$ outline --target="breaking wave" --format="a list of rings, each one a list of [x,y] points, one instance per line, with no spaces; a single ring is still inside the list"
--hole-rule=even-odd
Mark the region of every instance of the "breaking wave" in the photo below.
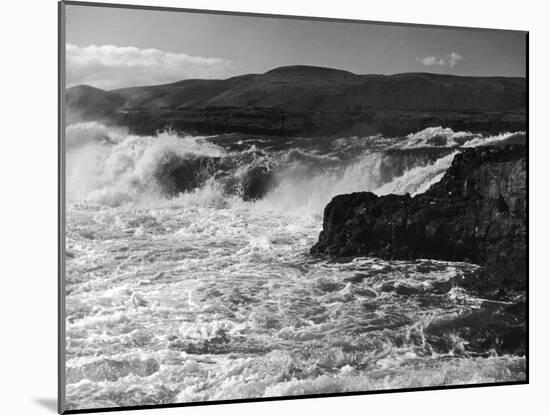
[[[379,136],[342,138],[333,141],[332,145],[321,151],[312,144],[310,148],[297,148],[292,141],[286,148],[275,148],[269,138],[255,140],[246,148],[235,150],[225,138],[214,136],[182,136],[172,131],[162,131],[153,136],[138,136],[130,134],[123,128],[111,127],[95,122],[70,125],[67,129],[67,197],[69,201],[88,201],[114,206],[129,202],[153,203],[175,197],[182,202],[195,204],[206,203],[222,207],[235,200],[255,201],[276,209],[296,209],[313,211],[319,213],[332,197],[338,194],[360,191],[372,191],[378,194],[422,193],[440,179],[460,147],[470,147],[502,142],[518,135],[510,133],[487,137],[466,132],[455,132],[449,128],[431,127],[403,138],[390,138]]]
[[[440,127],[429,127],[421,131],[407,135],[404,140],[391,146],[391,148],[406,150],[428,148],[446,148],[473,147],[492,144],[507,140],[513,137],[520,136],[525,136],[525,132],[508,132],[493,136],[485,136],[480,133],[473,133],[461,131],[456,132],[449,128],[444,128]]]
[[[208,142],[203,137],[182,137],[171,131],[160,132],[155,136],[138,136],[129,134],[122,129],[107,127],[96,122],[72,125],[67,128],[67,197],[69,201],[85,200],[114,205],[129,201],[145,200],[158,198],[162,192],[154,178],[160,174],[159,168],[175,159],[182,165],[201,156],[207,158],[219,158],[225,154],[222,148]]]

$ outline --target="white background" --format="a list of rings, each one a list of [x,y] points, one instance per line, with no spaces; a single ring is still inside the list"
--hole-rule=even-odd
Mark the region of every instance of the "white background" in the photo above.
[[[54,414],[56,394],[57,226],[57,132],[57,5],[55,0],[13,0],[3,2],[1,12],[0,123],[0,234],[2,243],[0,253],[0,349],[0,412],[8,414]],[[139,4],[239,11],[420,23],[530,30],[530,219],[531,283],[530,318],[531,340],[530,385],[429,392],[393,394],[156,410],[144,413],[157,414],[223,415],[269,413],[330,413],[359,411],[380,414],[404,412],[408,414],[437,414],[492,413],[496,414],[543,413],[548,402],[549,352],[549,282],[546,245],[548,232],[548,179],[550,175],[549,94],[549,14],[544,1],[465,0],[455,1],[401,0],[373,1],[341,0],[322,3],[318,0],[271,0],[262,2],[251,0],[156,1],[134,0]]]

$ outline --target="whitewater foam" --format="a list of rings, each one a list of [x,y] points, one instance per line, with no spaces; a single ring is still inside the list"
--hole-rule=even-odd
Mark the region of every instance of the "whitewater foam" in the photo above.
[[[154,136],[140,136],[125,134],[122,129],[107,127],[96,122],[72,125],[67,128],[67,143],[73,143],[67,146],[67,197],[68,201],[85,200],[114,206],[129,201],[158,199],[161,195],[154,181],[154,174],[160,161],[169,153],[182,158],[193,156],[224,157],[225,151],[220,147],[207,141],[202,137],[181,136],[171,131],[163,131]]]
[[[373,258],[359,258],[341,262],[311,257],[308,252],[320,232],[323,208],[335,194],[357,191],[372,191],[378,194],[423,192],[443,175],[459,148],[449,147],[429,151],[386,149],[403,138],[341,139],[334,146],[312,142],[300,150],[270,146],[277,140],[243,138],[243,152],[225,145],[229,138],[180,136],[170,131],[142,137],[96,123],[87,123],[70,127],[67,150],[67,234],[66,303],[67,366],[71,375],[66,389],[68,408],[73,409],[260,397],[517,380],[525,379],[525,358],[517,356],[472,357],[464,353],[463,338],[452,338],[450,349],[434,352],[426,340],[425,329],[433,319],[452,318],[483,306],[479,300],[450,287],[452,279],[473,273],[477,265],[439,261],[389,261]],[[167,198],[153,178],[159,163],[166,154],[175,154],[184,161],[190,157],[221,158],[226,164],[195,188]],[[277,183],[261,200],[245,201],[227,184],[244,175],[252,166],[262,166],[274,173]],[[482,145],[489,141],[479,139],[469,145]],[[414,294],[402,295],[403,287]]]
[[[458,152],[453,152],[438,159],[432,164],[415,167],[409,170],[404,174],[385,184],[377,188],[374,192],[380,195],[393,194],[404,194],[408,193],[413,195],[425,192],[434,184],[438,182],[443,176],[452,163],[455,156]]]
[[[505,140],[515,135],[525,135],[525,132],[505,132],[491,136],[487,136],[480,133],[474,133],[462,131],[456,132],[450,128],[439,127],[429,127],[418,132],[409,134],[406,137],[390,147],[395,149],[408,150],[428,148],[446,148],[473,147],[489,145]]]
[[[441,178],[456,153],[453,149],[492,144],[509,138],[514,134],[506,133],[486,137],[466,132],[455,132],[450,128],[430,127],[401,139],[379,136],[335,139],[329,147],[323,142],[320,148],[315,148],[315,141],[311,141],[311,148],[270,151],[269,139],[246,140],[249,145],[240,152],[223,148],[226,138],[216,141],[216,136],[200,137],[181,136],[172,131],[160,132],[153,136],[137,136],[129,134],[124,128],[110,127],[94,122],[70,125],[67,129],[67,200],[72,201],[84,201],[116,206],[126,203],[162,203],[200,205],[226,208],[237,202],[234,196],[239,193],[239,183],[253,167],[261,167],[274,173],[276,184],[258,204],[264,208],[282,211],[289,209],[319,214],[332,197],[338,194],[360,191],[372,191],[381,195],[391,193],[422,193]],[[227,160],[224,165],[201,172],[188,171],[192,175],[206,175],[194,188],[176,196],[172,202],[167,201],[165,191],[159,182],[159,165],[175,158],[179,161],[171,167],[176,168],[194,157],[202,157],[206,160]],[[431,157],[401,155],[398,151],[419,150],[425,148],[437,148],[441,153]],[[196,162],[185,170],[198,168],[203,164]],[[166,171],[162,177],[170,177],[171,171]],[[389,154],[384,148],[395,152]]]

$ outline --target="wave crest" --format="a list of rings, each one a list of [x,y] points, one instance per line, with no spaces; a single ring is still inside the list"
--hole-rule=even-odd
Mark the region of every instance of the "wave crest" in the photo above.
[[[290,209],[319,214],[332,197],[339,194],[363,191],[371,191],[380,195],[391,193],[399,194],[423,192],[440,179],[451,163],[459,148],[502,143],[523,137],[525,133],[505,133],[493,136],[454,131],[450,128],[430,127],[401,139],[376,136],[335,139],[329,148],[310,139],[296,139],[296,143],[276,149],[279,142],[265,138],[249,139],[250,146],[236,151],[224,147],[224,137],[210,136],[181,136],[172,131],[162,131],[153,136],[130,135],[124,128],[111,127],[95,122],[72,124],[67,129],[67,197],[69,201],[88,201],[110,205],[117,205],[128,202],[157,202],[175,198],[181,203],[227,206],[237,195],[244,201],[257,203],[261,207],[283,211]]]
[[[206,141],[203,137],[181,137],[171,131],[160,132],[154,136],[135,136],[121,133],[122,129],[107,127],[98,123],[86,123],[70,126],[67,130],[67,197],[69,201],[85,200],[112,205],[116,205],[128,201],[159,197],[165,189],[157,184],[165,176],[170,177],[169,167],[174,167],[173,172],[183,165],[185,160],[203,160],[223,157],[226,153],[222,148]]]

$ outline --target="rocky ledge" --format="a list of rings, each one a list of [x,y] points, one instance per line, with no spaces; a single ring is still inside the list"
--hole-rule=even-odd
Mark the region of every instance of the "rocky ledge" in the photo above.
[[[443,178],[426,192],[412,197],[408,195],[390,195],[379,197],[369,192],[355,193],[336,196],[325,208],[323,226],[318,242],[312,247],[311,252],[336,257],[373,256],[391,259],[412,259],[421,258],[456,261],[465,261],[481,265],[477,271],[465,277],[454,277],[450,285],[461,286],[478,297],[484,298],[478,310],[473,310],[431,322],[424,332],[426,340],[435,351],[447,352],[454,347],[454,339],[462,339],[463,353],[489,355],[493,353],[525,355],[527,346],[526,306],[527,260],[527,174],[526,148],[522,145],[508,145],[503,147],[483,147],[465,150],[457,155]]]
[[[373,256],[390,259],[407,259],[424,258],[455,261],[465,261],[482,265],[478,273],[457,283],[488,298],[502,298],[524,290],[526,285],[527,248],[527,174],[526,147],[521,145],[509,145],[502,147],[483,147],[466,149],[455,157],[451,166],[441,180],[424,193],[412,197],[408,194],[380,196],[367,192],[338,195],[325,207],[323,226],[318,242],[311,249],[312,254],[327,254],[334,257]]]

